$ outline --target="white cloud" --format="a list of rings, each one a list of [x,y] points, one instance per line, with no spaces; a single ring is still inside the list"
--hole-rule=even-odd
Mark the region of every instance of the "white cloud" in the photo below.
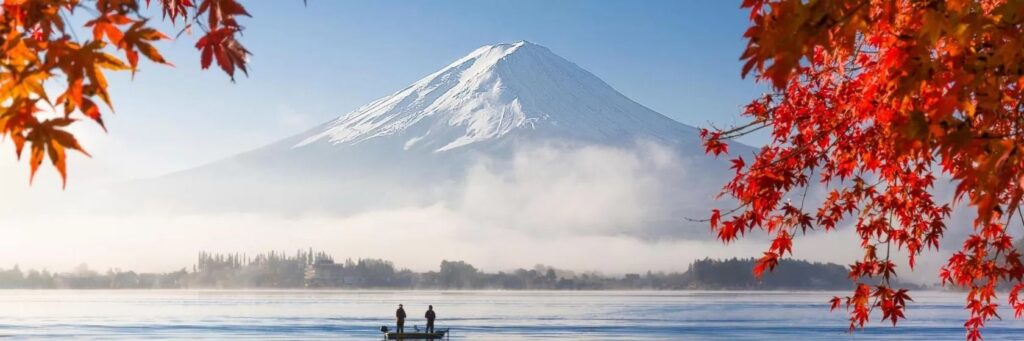
[[[484,160],[470,170],[461,193],[459,211],[477,222],[540,234],[636,234],[655,224],[664,224],[664,220],[675,220],[681,230],[685,219],[677,211],[681,204],[686,201],[679,189],[686,187],[684,180],[687,172],[682,161],[667,148],[651,143],[641,143],[634,149],[591,146],[579,148],[566,148],[550,145],[525,148],[514,154],[511,160]]]
[[[81,205],[123,205],[126,199],[76,193],[61,195],[57,201],[41,201],[50,195],[39,194],[40,200],[30,202],[32,214],[19,214],[16,202],[2,210],[11,213],[0,216],[0,260],[25,266],[65,270],[85,261],[98,270],[113,267],[150,271],[168,271],[192,264],[197,251],[241,252],[290,251],[310,247],[326,250],[341,258],[375,257],[393,260],[396,264],[418,270],[434,270],[442,259],[461,259],[491,271],[531,266],[539,263],[578,270],[598,270],[609,273],[653,271],[682,271],[694,259],[759,256],[769,242],[754,237],[727,246],[713,240],[705,225],[685,222],[685,212],[703,212],[719,183],[686,183],[690,172],[703,172],[658,144],[640,143],[631,148],[589,146],[580,148],[551,144],[522,148],[508,159],[481,159],[447,197],[425,203],[378,209],[342,216],[323,211],[288,214],[269,212],[171,214],[157,210],[94,211]],[[831,233],[800,236],[795,241],[796,258],[848,264],[863,255],[850,228]],[[938,262],[926,257],[916,278],[931,280]],[[46,202],[57,209],[39,209]]]

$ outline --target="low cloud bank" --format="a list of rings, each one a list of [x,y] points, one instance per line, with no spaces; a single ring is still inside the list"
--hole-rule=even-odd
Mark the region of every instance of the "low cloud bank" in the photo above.
[[[531,231],[484,227],[457,211],[442,205],[362,213],[348,218],[322,217],[284,218],[253,214],[214,215],[167,217],[158,220],[148,216],[67,216],[21,224],[16,228],[5,228],[6,237],[0,240],[0,259],[5,260],[4,267],[19,263],[23,266],[67,270],[84,261],[97,269],[116,268],[150,271],[165,271],[190,266],[200,250],[255,253],[269,250],[292,251],[309,247],[326,250],[341,258],[382,258],[394,261],[396,265],[422,271],[436,269],[441,260],[465,260],[482,268],[494,271],[544,264],[576,270],[593,270],[614,274],[633,272],[683,270],[694,259],[757,256],[766,245],[762,242],[748,241],[726,245],[710,241],[671,240],[653,241],[628,236],[588,235],[560,233],[545,237]],[[797,257],[846,263],[857,252],[855,243],[837,241],[840,234],[805,237],[797,240]],[[74,224],[74,229],[65,228],[66,224]]]
[[[543,236],[560,235],[624,235],[646,237],[653,239],[674,238],[683,235],[698,237],[694,230],[697,225],[684,219],[698,207],[706,207],[715,188],[705,183],[691,183],[693,167],[666,147],[652,143],[638,142],[634,148],[620,148],[593,146],[571,148],[555,145],[544,145],[520,149],[510,160],[483,159],[471,168],[458,195],[453,201],[453,209],[469,220],[487,226],[505,228]]]
[[[442,259],[464,260],[493,272],[542,264],[577,270],[595,270],[612,274],[649,271],[682,271],[694,259],[759,256],[768,242],[755,238],[727,245],[716,242],[705,224],[688,222],[686,217],[702,217],[715,202],[711,198],[728,175],[718,166],[709,166],[707,159],[689,160],[656,143],[639,142],[629,148],[600,146],[571,147],[555,143],[520,148],[507,159],[484,158],[473,164],[452,190],[439,199],[415,205],[373,210],[341,216],[322,211],[283,215],[273,211],[188,214],[130,210],[120,213],[96,213],[82,208],[89,196],[59,197],[63,210],[18,215],[16,205],[3,209],[12,213],[0,218],[0,267],[14,265],[64,270],[86,261],[94,268],[119,268],[148,271],[167,271],[191,265],[198,251],[235,252],[290,251],[310,247],[327,251],[341,258],[371,257],[392,260],[396,265],[422,271],[436,268]],[[850,228],[835,233],[800,236],[795,241],[796,258],[845,264],[859,258],[862,252]],[[934,277],[932,262],[926,257],[920,278],[926,280]],[[108,203],[89,202],[88,205],[122,205],[114,199]]]

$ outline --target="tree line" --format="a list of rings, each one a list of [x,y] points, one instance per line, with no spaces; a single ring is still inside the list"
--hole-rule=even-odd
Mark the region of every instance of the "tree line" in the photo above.
[[[102,272],[89,269],[85,263],[68,272],[55,273],[44,270],[23,270],[17,265],[9,269],[0,269],[0,289],[110,289],[297,288],[317,287],[363,289],[422,289],[455,290],[490,289],[515,290],[840,290],[849,288],[848,269],[837,264],[811,262],[800,260],[782,260],[786,265],[760,278],[755,277],[751,270],[756,262],[755,258],[705,259],[694,261],[685,272],[652,272],[617,275],[606,275],[596,271],[578,272],[542,265],[508,271],[487,272],[463,261],[442,261],[437,270],[421,272],[398,268],[390,261],[379,259],[350,259],[336,263],[330,254],[310,250],[299,250],[293,253],[270,252],[253,255],[235,253],[223,254],[201,252],[192,267],[164,273],[141,273],[112,269]],[[313,269],[324,266],[346,274],[336,282],[315,285],[310,280]]]

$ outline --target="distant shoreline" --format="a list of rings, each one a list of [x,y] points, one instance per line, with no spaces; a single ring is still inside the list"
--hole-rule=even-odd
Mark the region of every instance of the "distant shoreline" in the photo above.
[[[111,270],[102,273],[90,269],[83,264],[71,272],[60,273],[32,270],[23,271],[18,267],[0,271],[0,289],[180,289],[217,290],[258,289],[319,290],[323,289],[346,290],[412,290],[445,291],[472,290],[515,291],[701,291],[847,291],[854,287],[846,267],[837,264],[785,259],[772,271],[757,279],[752,272],[756,259],[706,259],[693,261],[685,272],[651,272],[620,275],[605,275],[598,272],[577,272],[541,265],[528,269],[493,272],[484,272],[463,261],[442,261],[438,271],[415,272],[407,269],[398,269],[389,261],[377,259],[351,259],[336,263],[330,255],[322,252],[300,250],[293,254],[273,252],[255,255],[199,253],[196,264],[178,271],[163,273],[137,273],[133,271]],[[910,289],[921,289],[929,287],[915,284],[894,282],[892,286]],[[872,285],[872,280],[861,278],[862,282]]]

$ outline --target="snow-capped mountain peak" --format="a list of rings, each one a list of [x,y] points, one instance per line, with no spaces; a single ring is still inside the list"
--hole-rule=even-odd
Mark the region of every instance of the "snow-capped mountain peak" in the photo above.
[[[389,138],[406,150],[415,149],[441,152],[499,138],[518,132],[551,136],[597,140],[620,137],[641,131],[654,137],[674,140],[680,137],[678,129],[669,129],[681,125],[630,100],[590,73],[539,45],[525,41],[483,46],[436,72],[393,94],[377,100],[312,131],[293,147],[298,148],[317,143],[351,145],[374,139]]]
[[[639,235],[706,235],[700,226],[680,229],[680,217],[707,214],[707,202],[730,177],[728,162],[705,156],[696,129],[668,118],[630,100],[592,74],[536,44],[519,42],[484,46],[399,91],[310,130],[210,164],[135,184],[117,198],[152,198],[130,204],[192,212],[286,212],[290,214],[326,214],[350,217],[408,207],[467,210],[467,221],[487,226],[533,229],[542,226],[567,229],[600,227],[601,233],[617,233],[639,227]],[[547,214],[535,213],[538,208],[558,206],[570,202],[551,224]],[[732,143],[734,153],[750,153],[753,149]],[[615,210],[599,223],[589,217]],[[393,218],[403,221],[411,217],[402,213]],[[538,221],[521,217],[545,217]],[[445,216],[457,220],[462,216]]]

